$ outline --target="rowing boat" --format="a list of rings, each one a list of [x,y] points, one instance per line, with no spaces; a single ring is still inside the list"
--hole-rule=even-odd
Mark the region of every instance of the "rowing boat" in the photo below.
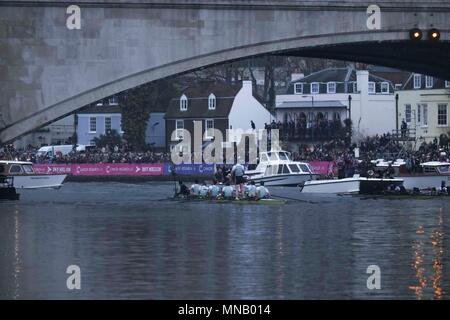
[[[286,204],[287,200],[277,199],[271,199],[273,198],[267,199],[254,200],[242,199],[238,200],[230,199],[220,199],[198,198],[189,198],[171,197],[173,198],[168,198],[172,200],[191,202],[205,202],[209,203],[230,204],[238,204],[243,205],[241,204],[250,205],[282,205]]]

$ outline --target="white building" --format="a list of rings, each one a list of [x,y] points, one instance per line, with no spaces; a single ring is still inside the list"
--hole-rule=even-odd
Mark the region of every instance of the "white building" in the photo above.
[[[407,124],[410,131],[410,135],[414,135],[418,140],[418,142],[431,142],[434,138],[438,138],[442,134],[449,134],[450,130],[449,123],[449,113],[448,108],[450,104],[450,81],[446,81],[423,75],[411,73],[402,87],[398,92],[399,98],[399,113],[398,117],[400,123],[404,120]]]
[[[276,113],[277,121],[284,123],[291,123],[294,131],[293,138],[311,138],[310,133],[312,129],[312,140],[319,135],[324,138],[332,136],[335,129],[351,116],[352,124],[353,140],[368,136],[390,132],[395,129],[395,105],[394,86],[390,81],[371,74],[365,70],[358,71],[352,68],[347,68],[330,68],[319,71],[304,77],[294,74],[286,94],[276,96]],[[314,136],[314,132],[321,133]],[[306,130],[306,135],[301,134]]]
[[[183,138],[183,130],[188,131],[191,137],[194,137],[194,122],[202,123],[202,145],[205,146],[213,140],[213,136],[210,133],[212,129],[216,129],[220,131],[225,141],[232,142],[238,142],[236,137],[227,137],[227,130],[232,129],[251,130],[253,121],[256,130],[265,128],[265,124],[269,124],[273,116],[254,95],[252,85],[252,81],[242,81],[242,87],[230,86],[222,82],[208,81],[202,81],[184,89],[177,98],[173,98],[170,102],[165,115],[166,127],[167,150],[172,150]],[[188,153],[195,149],[193,140],[190,146],[190,150],[184,150]],[[171,134],[176,131],[175,135]]]

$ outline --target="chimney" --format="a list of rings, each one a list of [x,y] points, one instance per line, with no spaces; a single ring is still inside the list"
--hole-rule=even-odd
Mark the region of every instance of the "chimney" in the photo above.
[[[292,73],[291,76],[291,82],[293,82],[301,79],[304,78],[304,74],[302,73]]]
[[[368,89],[369,75],[369,71],[365,70],[358,70],[357,72],[356,70],[357,84],[357,90],[363,94],[368,94]]]
[[[244,80],[243,82],[242,80],[242,87],[241,91],[245,93],[246,94],[252,95],[252,81],[248,80]]]

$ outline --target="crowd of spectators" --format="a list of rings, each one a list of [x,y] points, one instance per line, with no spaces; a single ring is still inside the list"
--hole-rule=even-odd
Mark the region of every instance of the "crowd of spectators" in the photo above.
[[[403,148],[401,143],[396,140],[389,134],[384,134],[365,138],[361,142],[348,145],[347,139],[339,137],[315,144],[300,144],[296,150],[292,150],[292,158],[297,161],[333,161],[344,166],[348,169],[378,159],[395,160],[399,157],[405,161],[408,170],[415,171],[420,169],[420,163],[431,161],[450,161],[450,139],[445,134],[429,143],[424,142],[415,150]],[[30,161],[36,163],[145,163],[171,162],[171,157],[169,153],[149,151],[141,152],[134,152],[124,145],[111,148],[90,148],[82,152],[71,152],[66,155],[57,152],[53,155],[39,155],[36,148],[29,147],[25,150],[16,150],[11,146],[5,147],[0,153],[0,159],[14,159],[22,161]],[[359,156],[357,161],[354,155],[357,147],[359,151]]]
[[[157,163],[170,161],[170,154],[159,152],[148,151],[142,152],[136,152],[129,150],[126,146],[118,147],[118,146],[111,149],[107,148],[88,148],[86,151],[78,152],[73,151],[64,155],[60,152],[55,152],[55,154],[40,154],[37,152],[37,148],[30,147],[25,150],[16,150],[10,146],[5,150],[0,153],[0,159],[5,158],[10,158],[21,161],[30,161],[34,163],[55,163],[62,164],[101,163]]]

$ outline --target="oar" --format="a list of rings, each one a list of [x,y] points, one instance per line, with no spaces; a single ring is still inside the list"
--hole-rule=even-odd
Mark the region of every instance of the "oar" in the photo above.
[[[282,196],[271,194],[272,197],[274,197],[288,200],[302,202],[313,204],[317,204],[320,202],[315,202],[311,201],[303,200],[295,198],[288,197]]]

